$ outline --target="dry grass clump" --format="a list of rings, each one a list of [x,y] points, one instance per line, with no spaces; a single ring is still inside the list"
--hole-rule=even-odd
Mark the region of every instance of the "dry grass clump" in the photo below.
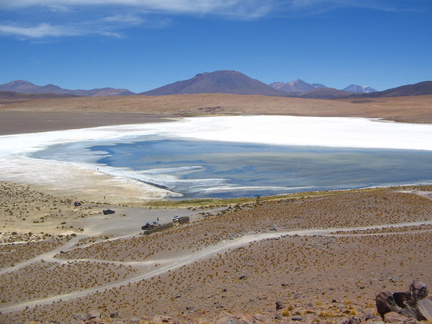
[[[70,293],[70,292],[83,290],[92,287],[114,282],[121,279],[126,279],[136,274],[138,271],[130,266],[125,266],[120,264],[106,263],[101,263],[86,261],[77,261],[62,263],[47,262],[43,261],[37,262],[13,272],[1,275],[0,292],[0,303],[4,304],[8,304],[18,303],[31,300]]]
[[[78,207],[74,206],[74,198],[61,198],[45,193],[38,189],[27,185],[5,182],[0,182],[0,218],[2,225],[0,229],[0,242],[6,242],[13,238],[6,233],[14,233],[21,234],[30,232],[35,233],[47,232],[47,228],[56,228],[56,230],[50,232],[63,233],[79,233],[84,230],[76,225],[79,224],[81,219],[98,213],[91,210],[95,205],[83,201],[83,205]]]
[[[152,316],[166,313],[166,305],[169,305],[169,314],[177,314],[181,318],[187,316],[197,316],[205,312],[209,318],[224,310],[231,312],[272,312],[275,301],[280,300],[294,306],[289,316],[316,316],[324,318],[337,318],[343,316],[357,316],[373,312],[373,299],[376,293],[382,290],[397,291],[407,286],[413,278],[421,277],[425,282],[432,282],[432,274],[429,270],[432,233],[413,233],[398,235],[369,236],[361,237],[303,237],[299,236],[261,241],[185,266],[156,277],[63,303],[40,307],[25,311],[29,319],[41,316],[42,312],[50,313],[54,318],[66,318],[75,312],[85,312],[89,309],[100,309],[105,312],[118,311],[125,316]],[[399,260],[409,260],[410,256],[414,258],[409,265],[401,266]]]
[[[398,193],[391,189],[376,189],[354,192],[346,192],[335,195],[321,196],[302,199],[293,199],[232,206],[214,216],[208,216],[198,222],[194,222],[193,226],[186,226],[151,235],[107,242],[103,242],[68,252],[58,257],[69,259],[94,257],[93,258],[104,260],[129,261],[140,261],[153,258],[162,258],[168,255],[191,250],[197,251],[225,240],[231,240],[248,234],[267,232],[276,225],[279,230],[350,227],[387,224],[427,220],[432,213],[432,205],[428,199],[415,195],[404,193]]]
[[[413,279],[419,278],[425,282],[432,282],[431,263],[432,233],[429,225],[369,231],[348,232],[316,235],[290,235],[257,241],[203,257],[198,261],[165,271],[141,281],[131,283],[126,280],[122,286],[94,293],[84,297],[29,309],[16,313],[2,315],[4,323],[13,323],[16,315],[23,320],[42,319],[63,321],[75,313],[85,313],[92,309],[98,309],[105,315],[117,311],[125,317],[147,318],[160,314],[173,316],[188,323],[205,315],[210,321],[223,311],[235,313],[262,313],[274,318],[302,317],[305,321],[336,320],[343,316],[363,316],[374,311],[373,298],[380,291],[397,291],[405,289]],[[225,211],[182,226],[151,235],[113,240],[98,238],[81,241],[82,246],[55,256],[58,263],[35,264],[39,269],[34,271],[53,277],[62,278],[63,267],[68,279],[58,289],[55,279],[51,281],[54,293],[85,289],[86,284],[96,287],[108,282],[121,280],[129,261],[143,262],[136,275],[163,268],[165,259],[185,256],[227,240],[234,240],[244,235],[273,231],[276,224],[278,231],[317,228],[338,228],[430,220],[432,213],[432,201],[424,197],[391,189],[376,189],[360,191],[349,191],[335,195],[293,199],[234,206]],[[23,281],[30,270],[22,269],[7,275],[9,286],[14,282]],[[276,300],[291,306],[289,312],[275,311]],[[113,261],[124,263],[120,270],[114,267]],[[22,296],[25,286],[16,288]],[[132,278],[135,274],[132,270],[126,273]],[[101,279],[91,278],[100,272]],[[34,294],[41,297],[42,291]]]
[[[38,255],[51,251],[60,246],[64,244],[70,239],[70,236],[58,236],[52,237],[48,235],[46,240],[42,241],[31,242],[31,241],[24,243],[16,243],[0,244],[0,252],[1,256],[0,261],[0,269],[13,266],[17,263],[22,261],[31,259]]]

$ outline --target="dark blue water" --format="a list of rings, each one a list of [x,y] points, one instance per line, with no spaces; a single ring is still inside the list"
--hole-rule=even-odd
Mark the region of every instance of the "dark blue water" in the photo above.
[[[125,144],[99,145],[89,147],[90,151],[99,152],[101,158],[96,162],[114,167],[128,168],[142,174],[139,180],[183,194],[183,198],[213,198],[254,197],[258,195],[270,195],[304,191],[363,188],[374,186],[388,186],[410,184],[432,183],[432,151],[357,149],[264,145],[170,139],[158,139]]]

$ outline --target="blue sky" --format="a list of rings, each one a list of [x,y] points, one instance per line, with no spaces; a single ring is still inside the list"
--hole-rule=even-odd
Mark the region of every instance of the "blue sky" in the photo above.
[[[341,89],[352,83],[371,86],[379,90],[432,79],[432,0],[187,0],[0,0],[0,84],[20,79],[43,85],[51,83],[67,89],[90,89],[106,87],[125,88],[135,92],[142,92],[180,80],[188,79],[199,73],[220,70],[235,70],[266,83],[279,81],[286,82],[298,79]]]

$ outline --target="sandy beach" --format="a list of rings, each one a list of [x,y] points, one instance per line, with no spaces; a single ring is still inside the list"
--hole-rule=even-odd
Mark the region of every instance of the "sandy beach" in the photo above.
[[[298,145],[324,144],[338,146],[432,149],[431,125],[388,122],[377,120],[328,116],[324,119],[282,116],[228,116],[197,117],[167,122],[158,118],[175,115],[141,116],[105,113],[107,117],[98,121],[97,114],[88,110],[70,121],[71,112],[38,110],[33,113],[52,114],[52,123],[45,117],[35,118],[35,128],[28,127],[35,115],[20,120],[24,111],[42,104],[37,101],[6,107],[0,116],[13,116],[22,127],[2,128],[0,151],[1,216],[0,319],[1,323],[48,323],[53,320],[62,323],[227,323],[230,319],[244,323],[325,323],[351,321],[373,323],[382,321],[374,306],[375,295],[381,291],[405,291],[413,280],[418,279],[430,285],[432,281],[430,249],[432,222],[432,187],[418,186],[300,194],[283,197],[254,199],[246,202],[205,202],[180,208],[168,205],[157,207],[143,206],[169,196],[167,192],[103,170],[88,162],[76,163],[31,159],[26,154],[53,144],[87,140],[122,140],[148,134],[160,134],[210,140],[231,140]],[[142,235],[141,226],[147,222],[169,223],[174,216],[190,216],[190,223],[150,235]],[[114,209],[116,214],[104,215],[102,209]],[[90,105],[105,99],[88,100]],[[76,199],[82,202],[82,206],[73,206]],[[410,110],[405,120],[414,118]]]

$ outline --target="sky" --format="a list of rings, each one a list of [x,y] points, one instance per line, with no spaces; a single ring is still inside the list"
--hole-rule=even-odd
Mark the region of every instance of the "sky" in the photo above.
[[[199,73],[221,70],[236,70],[265,83],[286,82],[301,79],[309,83],[320,83],[340,90],[351,84],[368,85],[380,91],[402,85],[432,80],[432,0],[0,0],[0,85],[15,80],[26,80],[38,85],[54,84],[66,89],[125,88],[137,93],[153,89],[176,81],[189,79]]]

